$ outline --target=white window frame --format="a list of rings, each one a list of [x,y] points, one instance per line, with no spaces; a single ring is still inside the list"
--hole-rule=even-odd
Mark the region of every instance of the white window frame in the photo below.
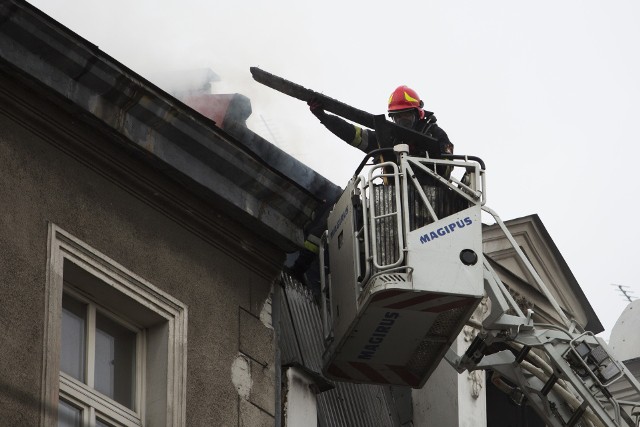
[[[108,420],[116,421],[128,426],[147,425],[159,425],[173,426],[186,424],[187,327],[187,306],[133,273],[124,267],[54,224],[50,223],[49,230],[47,258],[48,262],[45,298],[45,330],[43,354],[43,379],[41,427],[57,427],[57,403],[61,394],[66,401],[92,411],[90,417],[95,417],[95,409]],[[143,343],[136,345],[142,356],[136,364],[139,384],[133,411],[107,398],[78,381],[60,371],[60,334],[62,311],[62,295],[64,287],[64,262],[70,262],[108,286],[109,291],[133,301],[152,313],[162,321],[161,332],[146,334],[144,340],[156,339],[152,347],[166,349],[166,365],[146,367],[145,361],[147,354]],[[144,380],[146,369],[155,368],[151,384]],[[152,390],[155,395],[152,399],[145,390]]]
[[[99,402],[97,405],[91,406],[92,402],[88,402],[75,398],[74,395],[70,395],[64,394],[60,399],[65,401],[68,404],[75,407],[81,411],[81,424],[84,426],[95,426],[96,419],[99,418],[111,425],[117,425],[121,424],[128,425],[132,424],[127,422],[122,422],[122,419],[116,420],[105,414],[109,412],[109,408],[105,409]],[[135,423],[134,425],[139,425],[139,423]]]
[[[146,383],[145,379],[146,341],[145,330],[122,317],[109,308],[85,296],[72,284],[65,281],[63,292],[87,306],[85,354],[85,383],[65,373],[60,370],[60,397],[83,408],[83,413],[88,410],[90,414],[87,422],[83,422],[83,425],[94,425],[96,412],[103,418],[111,418],[111,422],[130,427],[142,426],[145,414],[144,395]],[[135,384],[134,408],[128,408],[103,395],[94,389],[95,369],[95,340],[96,316],[97,312],[136,333]]]

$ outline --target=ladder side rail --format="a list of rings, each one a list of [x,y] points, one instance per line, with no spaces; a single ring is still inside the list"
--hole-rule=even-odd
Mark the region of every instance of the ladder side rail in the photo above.
[[[378,238],[378,234],[375,225],[376,200],[373,182],[373,174],[375,170],[380,168],[380,164],[374,166],[369,170],[367,184],[369,191],[369,206],[368,210],[369,214],[369,221],[370,227],[369,231],[371,238],[371,259],[374,269],[377,268],[377,255],[379,251],[378,246],[379,239]],[[376,176],[379,177],[384,176],[384,174]]]
[[[404,249],[403,229],[400,194],[398,190],[399,177],[398,165],[394,162],[384,162],[375,165],[375,167],[371,168],[368,173],[368,183],[370,199],[369,215],[371,235],[372,257],[372,263],[374,268],[378,270],[382,270],[399,266],[403,264],[405,256]],[[398,255],[394,262],[382,264],[378,258],[378,249],[377,245],[378,237],[376,230],[376,220],[388,217],[396,217],[396,232],[397,238],[395,244],[398,250]],[[377,216],[375,213],[375,199],[372,195],[374,194],[374,178],[385,178],[388,177],[393,177],[395,183],[394,188],[393,195],[395,199],[395,211],[390,213]],[[374,177],[374,172],[378,169],[384,170],[385,167],[391,167],[394,173],[383,173]]]
[[[547,356],[554,371],[558,377],[566,380],[577,395],[583,400],[598,419],[606,426],[621,426],[620,408],[618,402],[612,397],[606,396],[598,382],[589,376],[587,382],[576,374],[564,356],[571,351],[571,342],[576,336],[564,328],[553,325],[548,325],[554,329],[537,329],[531,333],[519,335],[514,341],[523,345],[541,349]],[[608,402],[613,408],[613,415],[608,412],[598,396],[602,395],[608,398]],[[593,345],[601,343],[592,335],[584,337],[585,341]],[[625,420],[630,427],[636,427],[629,423],[625,416]]]
[[[615,359],[611,357],[612,360],[616,365],[622,371],[623,375],[628,383],[635,389],[638,400],[634,405],[640,406],[640,382],[628,369],[624,363]],[[613,356],[609,350],[609,346],[601,337],[595,336],[595,340],[604,348],[610,356]]]
[[[396,201],[396,207],[397,211],[396,216],[396,232],[398,236],[398,242],[397,240],[399,258],[397,262],[389,267],[403,265],[406,256],[405,249],[405,242],[403,214],[402,210],[399,210],[403,207],[401,193],[402,181],[397,164],[394,163],[394,179],[396,184],[394,193]]]
[[[499,276],[488,261],[483,255],[483,267],[488,271],[491,276],[495,281],[495,285],[499,289],[501,294],[508,303],[508,307],[515,311],[517,316],[524,318],[526,317],[516,302],[513,297],[508,291],[502,282]]]
[[[640,403],[623,400],[616,399],[616,403],[620,408],[620,414],[624,419],[627,423],[629,425],[636,427],[640,424],[640,419],[637,412],[633,410],[640,407]],[[631,407],[630,411],[629,411],[631,415],[627,414],[623,409],[622,411],[622,406],[627,406]],[[607,401],[602,401],[601,399],[601,403],[605,404],[610,403]],[[633,420],[632,416],[636,416],[636,421]]]
[[[472,196],[456,185],[453,185],[451,178],[446,179],[426,166],[425,164],[428,163],[436,165],[438,164],[454,166],[472,167],[477,170],[478,166],[477,164],[464,162],[439,160],[435,160],[423,158],[411,157],[407,157],[407,163],[412,164],[432,177],[444,185],[445,185],[466,199],[470,202],[475,204],[479,202],[483,205],[484,199],[484,193],[460,183],[458,184],[468,189],[472,194]],[[482,184],[484,189],[484,181],[482,178]],[[482,173],[477,176],[482,177]]]
[[[469,185],[467,185],[451,175],[449,179],[464,191],[468,191],[471,194],[480,194],[480,205],[483,206],[486,202],[486,184],[485,171],[482,166],[482,163],[479,168],[474,162],[471,166],[465,166],[465,172],[469,173],[471,169],[469,176]],[[480,189],[478,189],[478,182],[480,185]]]
[[[459,188],[461,189],[468,194],[473,196],[473,195],[477,194],[477,192],[471,189],[475,187],[475,181],[469,184],[471,184],[472,185],[468,185],[454,177],[455,176],[450,176],[449,180]]]
[[[429,163],[436,164],[435,160],[420,158],[407,158],[408,163],[415,165],[419,169],[423,171],[444,185],[445,185],[473,204],[477,203],[481,196],[478,192],[468,187],[462,183],[459,184],[470,189],[471,195],[452,184],[451,178],[446,179],[429,168],[423,163]],[[438,164],[451,164],[452,162],[439,161]]]
[[[538,329],[537,335],[541,336],[545,335],[550,340],[556,340],[562,343],[566,343],[566,350],[561,354],[566,361],[568,353],[573,353],[581,363],[588,375],[590,381],[580,380],[590,389],[596,387],[601,390],[606,388],[623,378],[635,389],[638,398],[638,402],[625,402],[626,405],[631,404],[640,406],[640,383],[622,362],[618,361],[610,351],[608,345],[602,338],[595,336],[592,332],[588,331],[581,333],[574,333],[558,325],[542,324],[535,324]],[[577,352],[575,343],[580,339],[584,342],[593,346],[600,346],[606,353],[610,361],[619,369],[620,373],[610,380],[604,383],[594,375],[590,367],[582,359]],[[528,339],[523,336],[513,342],[522,344],[521,340]]]
[[[591,378],[594,383],[600,388],[604,388],[610,385],[624,376],[624,372],[622,368],[621,363],[616,360],[610,357],[613,363],[615,364],[619,371],[617,375],[604,383],[601,382],[591,370],[585,361],[581,358],[576,350],[577,345],[577,341],[582,338],[588,336],[590,337],[606,349],[606,345],[599,342],[593,333],[587,330],[571,340],[569,344],[569,350],[566,352],[572,352],[583,366],[588,374]]]
[[[408,147],[400,146],[396,146],[395,148],[400,166],[400,170],[402,186],[402,197],[403,219],[403,231],[405,238],[410,231],[410,213],[413,214],[409,208],[409,196],[408,191],[410,183],[409,181],[410,173],[406,159],[408,155]],[[403,250],[407,251],[406,246]]]
[[[482,326],[484,330],[502,331],[507,330],[510,336],[516,336],[519,331],[533,328],[533,322],[530,315],[525,316],[519,308],[498,277],[488,264],[486,260],[483,261],[484,271],[484,283],[485,293],[491,301],[491,306],[489,314],[482,322]],[[515,311],[516,315],[506,314],[511,308]]]
[[[555,369],[558,369],[563,374],[560,376],[566,378],[576,392],[587,404],[601,422],[608,426],[612,425],[617,426],[621,426],[620,421],[619,407],[615,408],[613,416],[606,410],[597,397],[601,391],[597,389],[593,391],[593,387],[589,387],[573,370],[564,358],[565,348],[569,346],[568,340],[556,338],[552,340],[545,339],[542,343],[545,352],[552,362]],[[609,399],[615,405],[615,399]],[[559,346],[564,348],[559,351]]]
[[[486,202],[486,184],[485,171],[482,169],[476,168],[476,174],[475,176],[480,180],[482,188],[481,193],[481,206],[485,206]]]
[[[491,369],[507,379],[516,386],[518,391],[525,396],[527,402],[549,426],[565,427],[567,422],[585,401],[593,407],[594,399],[578,400],[575,395],[580,395],[576,390],[560,380],[552,385],[547,391],[543,391],[552,374],[556,373],[561,376],[561,372],[549,368],[543,369],[526,361],[520,360],[509,350],[503,350],[486,356],[474,364],[464,364],[465,357],[459,356],[450,348],[444,358],[459,372]],[[548,352],[537,338],[538,330],[530,330],[527,335],[530,339],[524,340],[524,344],[519,341],[510,341],[507,336],[488,334],[487,339],[491,342],[515,343],[534,348],[538,348],[548,354]],[[595,425],[601,427],[620,426],[612,421],[609,415],[602,406],[598,406],[600,414],[596,415],[592,409],[589,414],[583,414]],[[546,339],[557,340],[558,333],[553,330],[552,336]],[[583,393],[587,389],[583,385]],[[605,421],[600,421],[604,417]]]
[[[579,378],[573,371],[563,356],[563,351],[567,347],[558,350],[562,343],[567,343],[572,336],[567,330],[560,328],[556,330],[532,329],[523,334],[519,334],[513,342],[502,336],[489,336],[490,341],[497,342],[514,343],[541,350],[550,358],[551,372],[526,361],[518,361],[512,352],[505,350],[486,356],[474,366],[467,366],[463,368],[468,370],[491,369],[498,372],[514,384],[529,399],[529,403],[536,411],[550,425],[566,426],[568,421],[582,405],[588,407],[587,413],[577,416],[585,416],[593,425],[605,427],[621,427],[619,415],[609,413],[597,398],[599,391],[592,391],[588,385],[581,382]],[[534,377],[527,378],[523,375],[524,370]],[[554,412],[549,411],[551,401],[554,405]],[[566,403],[570,409],[564,408],[558,403]],[[461,363],[453,366],[460,372]],[[556,376],[557,381],[552,379],[552,375]]]
[[[487,343],[504,341],[507,345],[509,343],[541,349],[549,358],[551,367],[538,367],[548,377],[555,372],[560,379],[565,379],[569,385],[560,382],[553,388],[560,392],[565,393],[565,397],[559,396],[561,400],[566,400],[572,395],[580,396],[583,402],[591,408],[588,415],[592,419],[599,420],[601,426],[621,426],[619,412],[615,409],[616,401],[607,402],[614,407],[613,417],[598,400],[602,397],[599,386],[591,379],[586,383],[576,375],[564,356],[570,349],[570,343],[577,335],[560,326],[548,325],[552,329],[534,328],[531,318],[518,317],[505,314],[510,307],[505,292],[501,288],[501,283],[495,273],[488,268],[485,268],[485,287],[487,294],[492,300],[492,308],[488,318],[483,321]],[[522,392],[529,397],[531,404],[536,405],[536,411],[549,421],[554,418],[554,425],[558,425],[556,416],[549,417],[547,397],[557,400],[558,396],[544,396],[541,392],[544,383],[524,381],[520,369],[528,369],[515,363],[508,366],[513,355],[509,352],[499,356],[498,354],[486,356],[480,360],[474,360],[472,353],[460,357],[450,348],[445,358],[459,373],[465,370],[490,369],[498,370],[507,378],[519,386]],[[578,410],[582,403],[572,398],[573,413]],[[562,416],[565,423],[573,414],[565,412]],[[589,337],[589,343],[596,344],[600,342],[594,337]],[[510,296],[511,304],[516,304]],[[541,399],[533,399],[534,395]]]
[[[529,260],[525,255],[506,226],[495,211],[494,211],[486,205],[481,208],[491,215],[492,215],[512,246],[533,277],[537,284],[560,317],[562,321],[568,328],[572,328],[572,323],[568,318],[539,275]]]
[[[607,386],[612,385],[623,378],[631,387],[635,391],[635,395],[638,400],[636,402],[624,401],[615,398],[616,404],[620,405],[640,407],[640,382],[628,369],[624,363],[614,358],[610,351],[607,343],[600,337],[594,335],[593,337],[597,343],[605,349],[611,360],[621,372],[621,375],[605,384]]]
[[[525,329],[520,329],[515,341],[527,345],[541,347],[547,355],[554,360],[555,367],[561,370],[563,375],[578,393],[588,404],[593,409],[595,404],[600,410],[598,417],[607,425],[620,425],[620,412],[618,402],[610,398],[610,403],[613,408],[614,416],[610,416],[599,402],[596,396],[606,386],[624,376],[640,396],[640,383],[632,376],[624,365],[611,358],[612,362],[621,370],[622,374],[603,385],[589,370],[591,382],[585,383],[573,370],[564,358],[565,354],[572,349],[572,342],[585,335],[572,333],[575,325],[564,316],[563,317],[569,330],[553,325],[546,325],[558,331],[563,331],[561,336],[548,330],[540,329],[541,325],[536,325],[535,335],[539,338],[544,336],[549,341],[556,340],[551,344],[538,344],[534,342],[524,343],[523,338],[528,335]],[[523,260],[527,263],[527,267],[538,280],[542,280],[521,250],[513,237],[499,217],[488,208],[482,208],[492,214],[516,251]],[[496,296],[496,292],[491,287],[501,289],[503,298],[508,298],[515,303],[501,283],[495,272],[487,262],[485,266],[495,280],[485,281],[485,286],[488,292]],[[496,318],[505,307],[499,296],[495,300],[501,308],[494,313],[485,320],[485,327],[490,329],[492,319],[495,326],[504,326]],[[590,338],[589,343],[600,345],[607,350],[606,343],[589,332]],[[556,353],[559,345],[558,341],[565,346],[566,351],[560,355]],[[552,297],[547,296],[556,309],[562,315],[564,314]],[[548,289],[540,287],[548,292]],[[591,392],[595,389],[596,393]]]
[[[418,181],[411,167],[408,162],[404,164],[405,173],[407,178],[406,190],[405,199],[406,201],[408,198],[408,192],[409,180],[414,185],[433,220],[436,221],[439,219],[431,203],[428,199],[422,187]],[[405,216],[408,226],[409,222],[409,213],[407,208],[407,212],[405,212]]]
[[[482,322],[484,328],[489,329],[496,329],[495,324],[502,316],[506,314],[510,307],[505,297],[499,288],[499,283],[495,278],[486,268],[486,261],[482,264],[485,266],[484,275],[484,281],[485,293],[491,302],[491,307],[488,315]]]
[[[474,169],[473,179],[472,186],[476,191],[480,191],[481,195],[481,206],[484,206],[486,203],[486,184],[485,169],[480,167],[475,166]],[[481,190],[477,190],[477,183],[479,182],[481,186]]]
[[[451,175],[449,179],[464,191],[468,191],[470,195],[479,193],[481,202],[479,203],[483,206],[486,202],[486,188],[485,167],[484,163],[481,159],[474,156],[456,156],[453,158],[463,158],[465,163],[453,162],[454,167],[459,166],[465,168],[465,175],[471,172],[469,175],[469,183],[468,185]],[[449,156],[445,154],[444,158],[447,159]],[[480,183],[480,189],[478,189],[478,183]]]
[[[365,271],[363,275],[360,269],[360,263],[358,263],[358,273],[361,274],[362,279],[358,281],[358,288],[357,293],[360,293],[371,276],[371,252],[369,237],[369,213],[368,200],[366,190],[366,185],[364,180],[362,177],[358,177],[353,186],[359,188],[361,201],[363,225],[361,229],[356,232],[363,237],[364,246],[364,257]],[[360,245],[359,240],[356,235],[356,252],[360,257]]]

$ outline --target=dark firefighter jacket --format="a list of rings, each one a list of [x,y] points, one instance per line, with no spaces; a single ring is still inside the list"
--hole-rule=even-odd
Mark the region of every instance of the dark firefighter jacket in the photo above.
[[[348,122],[340,117],[326,113],[323,111],[316,115],[322,124],[333,133],[340,138],[351,145],[367,153],[375,149],[382,148],[377,140],[375,131],[362,128]],[[425,118],[418,121],[413,129],[434,138],[439,142],[441,154],[453,154],[453,147],[446,133],[436,123],[437,119],[432,112],[425,111]],[[415,148],[410,146],[410,154],[416,156],[424,157],[424,152],[416,152]]]

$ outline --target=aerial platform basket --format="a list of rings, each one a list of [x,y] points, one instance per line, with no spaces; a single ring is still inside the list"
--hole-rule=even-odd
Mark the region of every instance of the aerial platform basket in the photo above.
[[[405,385],[417,388],[422,386],[442,359],[483,296],[482,247],[480,212],[484,193],[476,187],[483,182],[483,172],[476,162],[438,160],[411,157],[399,153],[398,161],[381,163],[370,170],[367,177],[353,177],[329,216],[321,257],[324,274],[322,283],[324,326],[327,345],[324,357],[324,372],[329,378],[360,383]],[[466,171],[465,179],[459,180],[451,176],[451,168]]]

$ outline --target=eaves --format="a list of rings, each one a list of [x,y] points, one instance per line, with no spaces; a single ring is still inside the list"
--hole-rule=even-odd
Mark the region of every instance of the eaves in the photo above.
[[[113,141],[125,145],[127,150],[159,171],[183,185],[186,190],[224,206],[226,213],[249,229],[258,232],[287,253],[304,245],[304,229],[311,221],[316,210],[324,204],[324,200],[286,175],[248,147],[204,117],[110,57],[93,45],[24,1],[8,0],[0,4],[0,67],[44,93],[55,102],[72,105],[118,137]]]

